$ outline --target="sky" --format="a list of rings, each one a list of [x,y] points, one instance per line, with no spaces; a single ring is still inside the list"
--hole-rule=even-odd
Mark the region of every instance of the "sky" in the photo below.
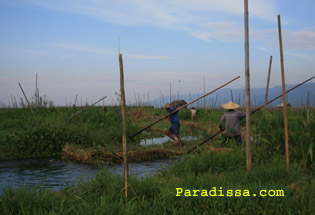
[[[117,102],[120,89],[120,82],[118,52],[122,53],[127,104],[133,103],[136,99],[142,101],[152,100],[162,95],[169,96],[171,84],[173,96],[209,92],[236,77],[242,76],[227,87],[234,88],[244,88],[245,79],[244,28],[244,0],[105,0],[0,0],[0,104],[9,104],[10,96],[20,99],[23,95],[18,85],[20,83],[29,99],[35,93],[35,78],[37,72],[39,93],[58,105],[72,104],[78,94],[78,105],[87,101],[91,104],[106,95],[104,104],[109,105]],[[270,55],[273,56],[270,87],[281,85],[281,71],[277,15],[281,16],[285,79],[287,84],[297,84],[315,75],[315,19],[314,14],[315,0],[248,0],[249,10],[250,84],[251,88],[262,88],[266,86]]]

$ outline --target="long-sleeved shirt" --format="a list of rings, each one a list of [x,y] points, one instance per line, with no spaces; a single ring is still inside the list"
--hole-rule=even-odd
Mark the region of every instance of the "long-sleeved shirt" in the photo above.
[[[221,119],[220,124],[218,125],[222,126],[222,123],[225,122],[226,136],[231,137],[238,135],[241,135],[240,128],[240,119],[246,116],[246,114],[242,112],[236,111],[232,110],[234,111],[229,111],[225,112]]]

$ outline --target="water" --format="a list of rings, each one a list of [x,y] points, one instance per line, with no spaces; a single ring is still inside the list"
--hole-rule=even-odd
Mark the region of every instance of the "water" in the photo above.
[[[140,145],[145,146],[154,145],[152,144],[162,145],[163,143],[167,143],[169,141],[173,141],[167,136],[160,138],[153,138],[145,139],[140,141]],[[184,137],[181,137],[181,138],[184,142],[185,140],[187,141],[198,140],[198,137],[188,136]]]
[[[82,164],[65,161],[57,159],[24,159],[18,160],[0,161],[0,193],[9,186],[18,187],[24,184],[31,185],[37,185],[42,184],[43,187],[58,190],[66,187],[67,183],[70,185],[75,185],[81,180],[86,181],[92,178],[94,178],[97,173],[106,166],[112,173],[123,175],[123,164],[106,164],[102,165]],[[162,168],[166,168],[177,159],[175,158],[168,159],[164,159],[150,162],[134,163],[129,163],[129,175],[137,177],[145,177],[148,175],[154,175]]]

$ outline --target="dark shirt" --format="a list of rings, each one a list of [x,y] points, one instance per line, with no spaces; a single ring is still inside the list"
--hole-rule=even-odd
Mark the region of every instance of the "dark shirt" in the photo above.
[[[236,135],[241,135],[240,128],[240,119],[246,116],[246,114],[242,112],[236,111],[232,110],[234,111],[229,111],[225,112],[221,119],[220,124],[218,125],[222,126],[222,123],[225,122],[226,136],[231,137],[235,136]]]
[[[178,123],[179,123],[179,118],[177,112],[173,114],[172,114],[168,117],[170,117],[170,120],[171,124]],[[174,111],[175,110],[177,109],[174,108],[170,108],[168,112],[170,113]]]

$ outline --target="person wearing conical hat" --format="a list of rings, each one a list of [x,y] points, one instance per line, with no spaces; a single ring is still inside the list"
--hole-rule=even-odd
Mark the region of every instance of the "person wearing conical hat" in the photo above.
[[[236,111],[237,108],[239,108],[239,105],[234,103],[231,101],[227,103],[222,105],[223,108],[227,110],[222,117],[218,127],[222,130],[223,130],[223,123],[225,123],[226,136],[224,142],[222,142],[222,146],[227,143],[229,139],[234,138],[237,143],[240,144],[242,143],[240,127],[240,120],[246,116],[246,114],[242,112]]]
[[[178,143],[179,144],[179,148],[182,148],[182,143],[179,130],[180,129],[180,125],[179,118],[177,112],[173,114],[172,114],[169,116],[171,124],[172,124],[170,128],[164,133],[173,140],[173,145]],[[162,107],[168,111],[168,113],[171,113],[176,109],[172,107],[171,108],[170,104],[166,103],[164,107]],[[176,135],[177,139],[176,141],[176,138],[172,135]]]

